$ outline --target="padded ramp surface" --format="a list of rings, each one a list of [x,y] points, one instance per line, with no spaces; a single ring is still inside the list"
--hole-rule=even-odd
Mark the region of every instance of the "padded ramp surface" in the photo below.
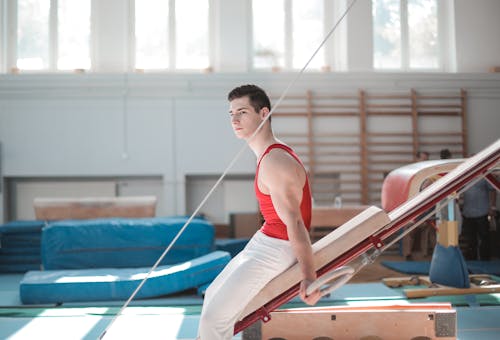
[[[47,270],[59,269],[122,268],[152,266],[160,256],[186,222],[187,218],[182,217],[170,218],[120,219],[73,220],[54,222],[44,228],[42,234],[42,260],[43,268]],[[193,219],[171,249],[161,264],[170,264],[182,262],[207,254],[214,249],[214,228],[210,222],[200,219]]]
[[[42,271],[34,271],[26,273],[20,284],[20,299],[25,304],[34,304],[68,302],[126,300],[133,292],[150,270],[150,267],[144,268],[111,269],[107,268],[78,270]],[[211,281],[215,278],[230,260],[230,256],[227,252],[217,251],[189,261],[173,265],[159,266],[150,276],[136,296],[138,298],[147,298],[174,293],[199,286]]]
[[[379,208],[372,206],[344,224],[323,238],[313,244],[314,263],[316,271],[329,263],[334,259],[349,251],[359,242],[368,238],[390,222],[386,213]],[[302,276],[298,263],[295,263],[268,283],[254,298],[245,308],[241,315],[244,317],[257,310],[293,286],[299,284]]]

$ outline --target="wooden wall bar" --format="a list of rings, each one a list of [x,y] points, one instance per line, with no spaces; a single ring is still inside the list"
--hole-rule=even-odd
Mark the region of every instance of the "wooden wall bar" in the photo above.
[[[380,205],[380,192],[383,180],[387,173],[394,169],[414,161],[416,152],[420,150],[429,152],[432,159],[438,159],[440,150],[446,148],[451,151],[453,158],[467,157],[467,141],[466,118],[467,94],[465,90],[459,89],[455,92],[441,93],[411,90],[394,93],[376,93],[361,89],[356,92],[348,93],[317,93],[309,91],[302,95],[294,95],[284,99],[282,106],[277,108],[273,126],[279,137],[292,146],[301,157],[309,171],[315,203],[320,206],[333,205],[336,197],[341,197],[342,202],[351,205]]]

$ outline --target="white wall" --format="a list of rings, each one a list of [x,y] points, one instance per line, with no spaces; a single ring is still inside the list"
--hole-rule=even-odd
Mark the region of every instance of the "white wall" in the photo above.
[[[477,1],[459,0],[455,0],[455,9],[457,52],[456,52],[458,72],[488,72],[489,68],[493,66],[500,66],[500,22],[499,18],[500,14],[500,1],[496,0],[483,0]]]
[[[280,95],[295,75],[287,74],[241,74],[186,75],[45,75],[0,75],[0,140],[2,144],[2,172],[5,177],[68,177],[161,176],[164,182],[164,205],[158,210],[171,214],[185,214],[185,175],[221,174],[244,144],[234,138],[230,126],[225,96],[231,88],[242,83],[258,83],[275,95]],[[429,74],[425,75],[345,74],[307,74],[301,77],[291,93],[302,93],[306,90],[342,92],[363,88],[372,91],[393,91],[413,88],[427,91],[465,88],[469,94],[468,117],[469,151],[476,152],[499,138],[498,125],[500,101],[500,74]],[[255,156],[247,149],[229,174],[252,174],[255,167]]]

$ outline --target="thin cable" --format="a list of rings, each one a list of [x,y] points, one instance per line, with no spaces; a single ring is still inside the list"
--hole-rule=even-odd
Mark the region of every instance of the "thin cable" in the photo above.
[[[225,177],[230,170],[241,156],[250,142],[254,139],[265,123],[269,119],[288,93],[288,92],[301,76],[312,60],[330,37],[347,14],[357,0],[352,0],[350,4],[339,19],[322,41],[320,45],[316,49],[306,63],[295,77],[286,88],[273,107],[268,115],[267,115],[247,141],[234,157],[214,185],[205,196],[201,202],[182,227],[140,283],[112,320],[101,334],[98,339],[103,339],[107,332],[112,326],[116,320],[123,312],[137,294],[151,274],[158,266],[184,231],[198,213],[205,203]]]

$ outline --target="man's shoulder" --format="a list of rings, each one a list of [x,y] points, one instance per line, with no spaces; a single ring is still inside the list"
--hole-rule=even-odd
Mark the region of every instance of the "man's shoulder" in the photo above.
[[[286,150],[281,148],[273,148],[264,158],[261,162],[265,162],[266,166],[273,167],[283,167],[287,168],[300,166],[299,162]]]

